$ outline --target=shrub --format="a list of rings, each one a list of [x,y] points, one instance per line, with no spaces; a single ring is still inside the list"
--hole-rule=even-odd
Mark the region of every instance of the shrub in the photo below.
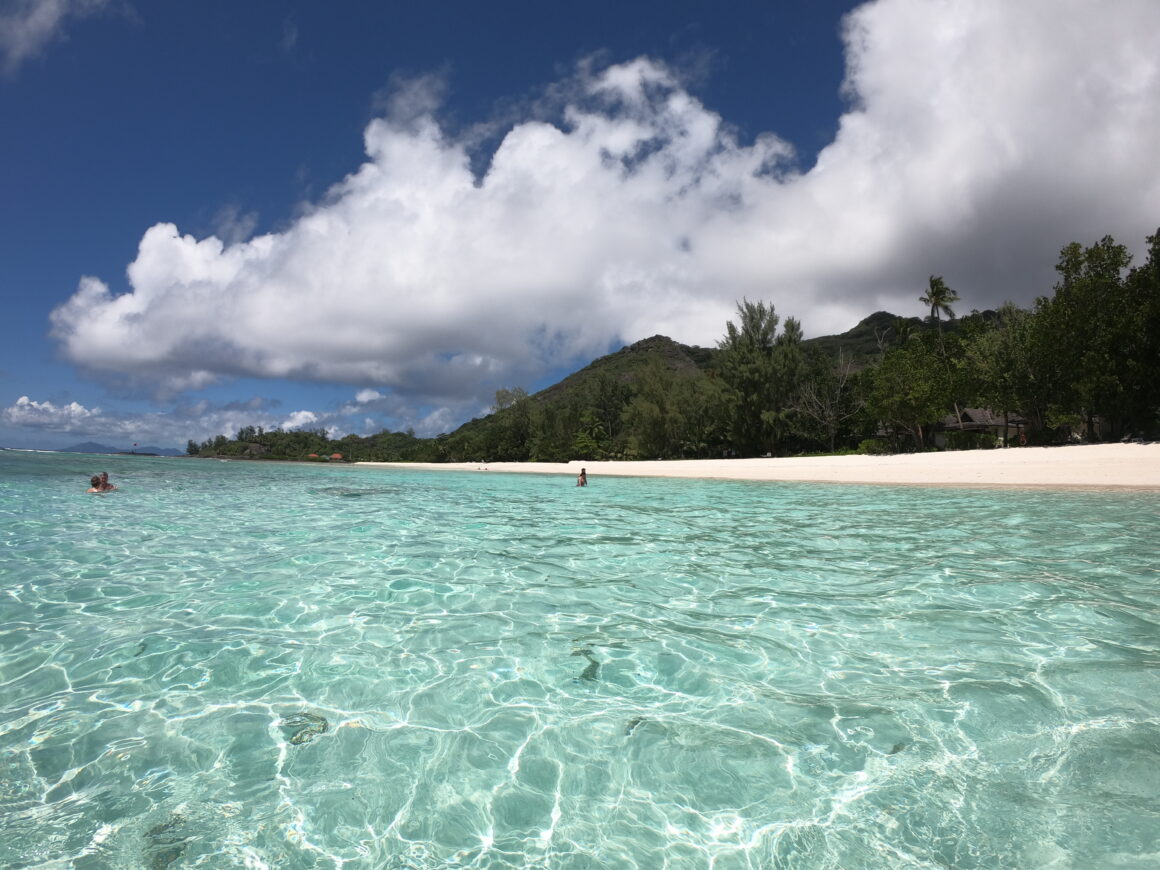
[[[857,453],[864,455],[885,455],[891,452],[889,445],[883,439],[874,438],[863,440],[858,446]]]

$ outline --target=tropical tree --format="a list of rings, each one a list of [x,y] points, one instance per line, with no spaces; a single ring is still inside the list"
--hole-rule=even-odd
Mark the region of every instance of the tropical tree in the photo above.
[[[507,409],[522,400],[528,398],[527,391],[520,387],[510,388],[502,388],[496,391],[494,403],[491,409],[492,414]]]
[[[779,318],[772,304],[754,303],[744,299],[737,304],[738,323],[727,321],[725,337],[719,342],[718,368],[723,381],[730,390],[731,407],[729,417],[729,431],[735,449],[745,455],[753,455],[761,451],[768,441],[768,426],[762,415],[772,407],[771,389],[774,379],[774,349]]]
[[[674,391],[680,416],[679,440],[681,457],[705,457],[711,455],[723,443],[726,431],[727,407],[726,391],[720,379],[704,374],[698,374],[694,376],[679,378]]]
[[[853,368],[852,363],[840,349],[836,362],[824,352],[816,351],[808,356],[808,374],[803,379],[797,394],[796,408],[798,415],[800,430],[807,436],[824,444],[829,451],[833,452],[838,434],[846,423],[859,414],[863,403],[856,398],[853,388]]]
[[[632,396],[632,392],[622,380],[602,370],[588,384],[582,400],[603,430],[601,439],[611,447],[618,439],[621,418],[625,408]]]
[[[944,313],[949,319],[953,319],[955,315],[951,306],[960,299],[957,293],[947,286],[942,276],[930,275],[928,287],[923,296],[919,297],[919,301],[930,308],[930,318],[936,322],[941,337],[941,317]]]
[[[1131,258],[1126,248],[1109,236],[1086,248],[1075,242],[1063,247],[1056,269],[1060,276],[1053,298],[1040,303],[1036,320],[1044,356],[1052,360],[1055,390],[1048,425],[1076,421],[1085,427],[1088,439],[1095,437],[1095,420],[1098,415],[1108,421],[1115,437],[1122,431],[1133,387],[1127,360],[1141,312],[1126,290],[1124,277]]]
[[[959,300],[958,294],[947,286],[942,276],[930,275],[927,291],[918,300],[931,309],[930,319],[936,322],[938,333],[938,350],[946,375],[946,385],[952,394],[952,403],[956,417],[961,427],[962,417],[958,395],[961,391],[962,375],[959,367],[948,352],[941,325],[941,318],[944,313],[950,320],[956,316],[951,305]]]
[[[892,349],[872,372],[867,382],[866,405],[875,418],[894,431],[905,431],[913,437],[915,448],[921,450],[926,448],[926,431],[930,424],[936,423],[948,408],[945,369],[939,356],[930,346],[929,341],[915,340],[904,346]]]
[[[798,411],[797,396],[807,370],[806,355],[802,347],[803,335],[799,320],[787,316],[782,331],[775,340],[772,358],[772,378],[769,388],[769,406],[762,412],[762,419],[770,434],[773,445],[783,447],[796,428],[795,417]]]
[[[585,409],[582,413],[572,441],[572,454],[574,458],[586,460],[600,460],[608,458],[608,450],[609,446],[607,432],[593,410]]]
[[[1017,412],[1030,419],[1042,419],[1042,408],[1036,393],[1037,378],[1033,366],[1032,313],[1007,301],[999,310],[994,320],[966,344],[964,359],[976,402],[1004,415],[1005,433],[1011,413]]]
[[[1142,265],[1132,269],[1125,282],[1127,297],[1134,311],[1135,326],[1130,343],[1124,349],[1131,385],[1130,425],[1143,433],[1154,434],[1160,423],[1160,229],[1147,238],[1147,259]]]

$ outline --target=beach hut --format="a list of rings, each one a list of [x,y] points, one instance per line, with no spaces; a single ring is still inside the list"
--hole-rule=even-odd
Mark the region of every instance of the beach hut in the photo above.
[[[979,439],[979,435],[990,436],[994,445],[1003,446],[1009,443],[1021,441],[1027,421],[1019,415],[1000,415],[987,408],[961,408],[961,421],[956,415],[949,415],[941,420],[941,431],[936,433],[935,444],[940,447],[954,446],[963,447],[985,446],[987,442]]]
[[[340,453],[336,452],[336,453],[331,454],[330,459],[333,460],[342,460],[344,456]]]

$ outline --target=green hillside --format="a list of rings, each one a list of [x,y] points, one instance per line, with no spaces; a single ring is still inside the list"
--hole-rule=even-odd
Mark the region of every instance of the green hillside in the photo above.
[[[634,384],[651,361],[657,361],[666,369],[677,375],[692,375],[709,369],[715,353],[714,349],[683,345],[665,336],[656,335],[624,347],[613,353],[599,358],[553,385],[535,394],[532,398],[541,402],[554,402],[574,391],[583,390],[594,378],[607,377],[626,384]]]
[[[656,360],[677,377],[712,371],[718,352],[717,348],[684,345],[665,336],[656,335],[637,342],[600,358],[532,396],[535,401],[546,402],[555,401],[573,391],[584,389],[591,379],[605,376],[633,385],[652,360]],[[871,314],[845,333],[802,340],[803,349],[815,348],[836,361],[840,353],[857,368],[864,368],[881,356],[883,348],[896,344],[900,322],[915,335],[935,328],[918,317],[903,318],[885,311]]]
[[[914,334],[933,328],[918,317],[903,318],[885,311],[879,311],[865,318],[850,330],[838,335],[821,336],[803,341],[805,347],[817,348],[836,360],[841,352],[857,368],[863,368],[880,357],[884,348],[898,343],[900,330],[908,329]]]
[[[462,461],[523,459],[532,456],[542,461],[561,461],[576,458],[625,458],[642,455],[712,456],[725,437],[719,425],[726,415],[717,374],[720,349],[685,345],[658,334],[597,359],[553,385],[527,397],[517,390],[512,402],[439,438],[439,460]],[[805,355],[849,363],[854,371],[873,365],[887,348],[908,336],[934,330],[934,326],[916,318],[901,318],[887,312],[874,313],[843,334],[803,340],[800,345]],[[622,437],[626,427],[638,431],[633,437]],[[712,416],[715,422],[694,422]],[[653,437],[638,433],[654,429]]]
[[[629,385],[634,384],[654,359],[675,376],[688,376],[712,372],[718,353],[717,348],[684,345],[665,336],[654,335],[600,358],[532,396],[538,402],[554,402],[575,391],[583,391],[595,378],[608,377]],[[918,317],[903,318],[881,310],[869,316],[844,333],[805,339],[801,344],[807,352],[813,347],[836,361],[841,353],[857,370],[871,364],[881,356],[883,349],[897,343],[900,326],[916,335],[935,328]]]

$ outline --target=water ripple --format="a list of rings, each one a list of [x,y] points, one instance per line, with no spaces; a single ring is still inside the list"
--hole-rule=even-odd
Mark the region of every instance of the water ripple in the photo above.
[[[0,585],[0,865],[15,867],[378,867],[713,868],[1150,866],[1160,854],[1160,802],[1154,784],[1160,753],[1160,610],[1154,544],[1160,530],[1160,502],[1154,494],[1015,492],[601,479],[579,493],[563,478],[102,458],[122,489],[108,498],[83,497],[84,457],[0,456],[0,544],[7,559]]]

